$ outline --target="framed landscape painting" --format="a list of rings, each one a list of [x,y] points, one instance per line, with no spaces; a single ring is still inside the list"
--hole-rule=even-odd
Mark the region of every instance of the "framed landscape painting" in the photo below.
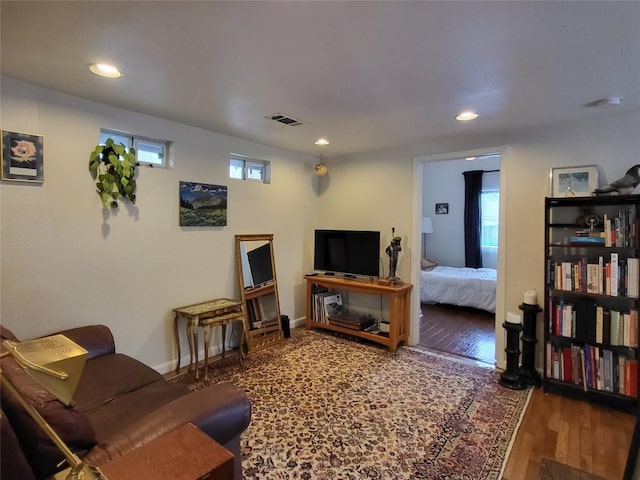
[[[179,194],[180,198],[179,217],[180,226],[191,226],[195,227],[204,226],[227,226],[227,186],[190,182],[185,182],[179,181]]]
[[[43,137],[41,136],[7,131],[2,131],[2,180],[43,183]]]

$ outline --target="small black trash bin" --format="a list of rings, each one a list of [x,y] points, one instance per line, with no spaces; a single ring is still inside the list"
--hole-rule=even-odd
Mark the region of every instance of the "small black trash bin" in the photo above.
[[[290,324],[289,317],[286,315],[282,315],[280,316],[281,326],[284,336],[284,338],[290,338]]]

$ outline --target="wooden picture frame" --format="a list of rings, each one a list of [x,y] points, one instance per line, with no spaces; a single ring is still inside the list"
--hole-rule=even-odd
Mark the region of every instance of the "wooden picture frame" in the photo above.
[[[38,135],[29,134],[7,131],[2,131],[2,149],[1,153],[2,167],[1,180],[38,183],[43,183],[43,137]]]
[[[550,197],[581,197],[592,196],[595,189],[599,187],[598,180],[598,169],[597,165],[585,165],[581,166],[552,168],[550,172]]]
[[[436,203],[435,206],[435,214],[448,214],[449,212],[449,203]]]

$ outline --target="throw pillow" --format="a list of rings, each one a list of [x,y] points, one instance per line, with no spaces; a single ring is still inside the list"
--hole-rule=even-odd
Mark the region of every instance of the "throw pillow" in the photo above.
[[[427,271],[431,270],[437,266],[437,262],[435,262],[429,259],[423,259],[425,258],[421,259],[421,268],[423,271]]]

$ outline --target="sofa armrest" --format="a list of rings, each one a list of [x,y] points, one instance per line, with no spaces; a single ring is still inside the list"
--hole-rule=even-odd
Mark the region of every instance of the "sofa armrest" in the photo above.
[[[113,336],[109,328],[103,325],[90,325],[61,331],[56,333],[64,335],[87,350],[89,352],[88,359],[115,353],[115,344]]]
[[[223,445],[239,435],[248,427],[251,416],[251,404],[245,393],[233,384],[226,383],[213,385],[201,390],[190,393],[172,401],[138,420],[105,442],[101,442],[89,451],[83,459],[91,464],[99,466],[176,428],[187,423],[192,423],[220,444]]]
[[[8,419],[2,410],[0,410],[0,470],[2,478],[28,480],[32,480],[36,478],[27,460],[17,437]]]

